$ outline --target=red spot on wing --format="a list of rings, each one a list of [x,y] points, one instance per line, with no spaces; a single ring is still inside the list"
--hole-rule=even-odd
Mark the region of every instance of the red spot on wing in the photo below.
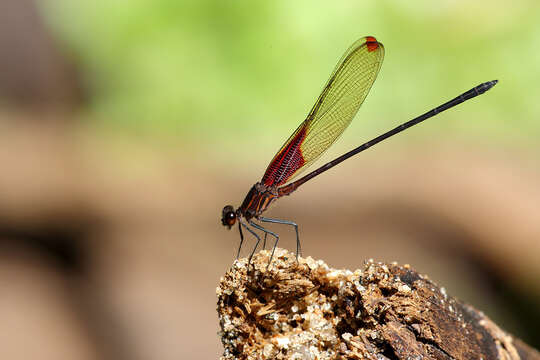
[[[368,51],[372,52],[379,48],[379,44],[375,38],[376,37],[368,36],[366,38],[366,43]]]
[[[303,126],[294,137],[290,139],[287,143],[274,158],[268,167],[261,181],[267,186],[278,186],[285,183],[293,174],[305,164],[305,160],[302,154],[301,145],[305,139],[307,126]]]

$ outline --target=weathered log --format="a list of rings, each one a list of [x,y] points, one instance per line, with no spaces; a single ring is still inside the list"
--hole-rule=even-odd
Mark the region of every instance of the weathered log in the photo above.
[[[540,359],[539,353],[502,330],[481,312],[448,295],[446,290],[406,265],[376,263],[371,260],[366,262],[363,270],[334,270],[320,260],[316,261],[310,257],[296,261],[295,255],[278,248],[268,271],[269,251],[262,251],[255,255],[249,267],[246,259],[237,260],[222,279],[217,289],[221,339],[224,346],[223,359],[484,359]]]

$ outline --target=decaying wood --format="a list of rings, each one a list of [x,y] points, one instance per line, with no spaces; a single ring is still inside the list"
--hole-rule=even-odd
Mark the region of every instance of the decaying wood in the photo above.
[[[265,250],[255,255],[249,268],[246,259],[238,260],[222,279],[218,290],[218,309],[224,353],[222,359],[394,359],[503,359],[507,360],[540,359],[540,354],[502,330],[481,312],[448,295],[444,289],[406,265],[366,262],[363,269],[354,271],[333,269],[320,260],[316,261],[309,257],[296,262],[295,255],[278,248],[272,264],[266,271],[269,253]]]

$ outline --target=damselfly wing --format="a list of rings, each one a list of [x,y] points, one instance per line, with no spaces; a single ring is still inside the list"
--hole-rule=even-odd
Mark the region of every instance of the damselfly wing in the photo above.
[[[306,118],[280,149],[270,163],[261,181],[266,187],[279,186],[289,181],[311,165],[316,160],[333,144],[349,125],[361,106],[374,82],[381,67],[384,56],[384,46],[373,37],[369,36],[360,39],[353,44],[341,58],[312,109]]]

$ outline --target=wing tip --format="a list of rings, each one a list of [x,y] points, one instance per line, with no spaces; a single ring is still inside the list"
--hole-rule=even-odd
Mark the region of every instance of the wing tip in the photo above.
[[[372,52],[378,49],[380,45],[380,44],[376,39],[376,38],[372,36],[368,36],[364,39],[366,39],[366,43],[368,51],[371,52]]]

